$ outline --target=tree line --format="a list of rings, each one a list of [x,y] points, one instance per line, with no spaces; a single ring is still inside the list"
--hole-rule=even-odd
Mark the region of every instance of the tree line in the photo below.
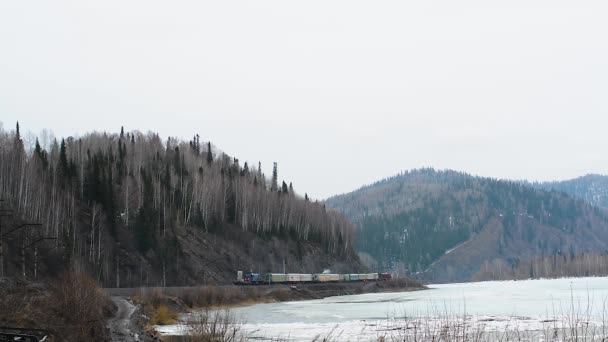
[[[548,256],[540,256],[526,260],[514,259],[496,259],[489,261],[485,261],[478,272],[474,274],[473,281],[501,280],[513,280],[547,278],[576,277],[603,276],[608,276],[608,254],[604,253],[584,253],[576,255],[568,253],[558,253]]]
[[[279,182],[276,162],[269,180],[262,171],[261,164],[249,165],[216,149],[210,142],[202,142],[197,134],[189,142],[171,137],[163,141],[157,133],[126,132],[121,128],[120,133],[93,132],[80,137],[55,138],[47,136],[25,144],[18,123],[15,130],[7,131],[0,126],[0,197],[25,220],[39,221],[43,225],[36,235],[25,229],[21,240],[30,242],[40,236],[55,238],[45,243],[49,250],[54,250],[66,264],[77,264],[105,284],[120,285],[121,251],[135,249],[148,268],[165,269],[166,262],[179,257],[180,250],[176,237],[184,227],[195,227],[202,234],[220,233],[228,225],[236,226],[244,232],[252,232],[261,237],[278,237],[318,243],[329,253],[341,254],[352,249],[354,231],[349,221],[336,212],[326,209],[322,203],[309,201],[308,195],[301,196],[295,192],[292,184]]]

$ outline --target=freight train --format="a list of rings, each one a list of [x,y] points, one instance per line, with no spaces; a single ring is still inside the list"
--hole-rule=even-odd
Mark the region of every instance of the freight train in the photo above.
[[[348,274],[331,274],[327,273],[313,274],[287,273],[267,273],[263,274],[257,273],[244,273],[238,270],[235,284],[240,285],[282,284],[318,283],[355,282],[380,281],[389,281],[393,278],[390,272],[382,273]]]

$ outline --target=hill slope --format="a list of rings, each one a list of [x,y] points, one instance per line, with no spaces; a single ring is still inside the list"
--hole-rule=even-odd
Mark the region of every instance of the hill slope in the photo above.
[[[163,141],[154,133],[143,134],[137,131],[115,134],[94,132],[78,138],[46,139],[46,150],[37,142],[30,147],[25,146],[18,128],[10,133],[0,129],[0,198],[3,211],[12,215],[2,218],[4,250],[0,249],[4,274],[10,276],[19,274],[29,278],[53,275],[68,267],[87,271],[105,286],[178,285],[194,285],[211,282],[224,283],[234,279],[236,270],[276,271],[306,272],[319,272],[326,268],[347,272],[356,270],[360,265],[352,248],[353,230],[351,223],[336,212],[326,211],[324,205],[300,197],[284,182],[280,185],[275,167],[272,179],[268,180],[258,167],[252,167],[213,148],[210,143],[201,143],[197,134],[189,143],[172,138]],[[26,221],[43,224],[9,232]]]
[[[560,191],[568,194],[575,198],[583,200],[590,204],[604,209],[608,209],[608,176],[594,174],[590,174],[570,180],[562,181],[534,183],[528,183],[533,187],[541,189]]]
[[[470,280],[486,260],[503,259],[509,264],[539,255],[562,253],[602,252],[608,250],[608,221],[600,210],[560,192],[540,190],[517,183],[477,177],[453,171],[436,171],[432,169],[423,169],[403,173],[362,188],[351,193],[330,198],[325,202],[329,207],[334,208],[348,216],[356,224],[358,250],[371,258],[366,258],[371,265],[380,269],[407,270],[428,281],[442,282]]]

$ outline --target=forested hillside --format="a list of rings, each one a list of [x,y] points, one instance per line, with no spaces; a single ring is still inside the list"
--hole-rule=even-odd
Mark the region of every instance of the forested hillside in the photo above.
[[[569,180],[564,181],[546,182],[542,182],[528,183],[535,188],[559,191],[566,193],[574,197],[585,201],[592,205],[599,207],[603,209],[608,209],[608,176],[593,174],[591,174]]]
[[[43,277],[69,267],[85,270],[105,286],[179,285],[230,281],[236,270],[282,271],[284,262],[289,272],[317,272],[330,267],[357,268],[358,260],[352,249],[353,226],[338,213],[326,210],[324,205],[296,194],[291,184],[279,181],[276,163],[270,179],[263,174],[260,165],[249,165],[227,155],[196,135],[188,143],[172,137],[164,141],[155,133],[144,134],[137,131],[115,133],[93,132],[80,137],[55,138],[47,132],[42,137],[23,139],[18,124],[15,130],[7,131],[0,128],[0,191],[2,222],[2,270],[5,275],[22,275],[28,278]],[[24,222],[41,224],[23,226]]]
[[[536,189],[520,183],[477,177],[453,171],[436,171],[432,169],[423,169],[403,173],[362,188],[351,193],[330,198],[326,201],[327,207],[335,208],[353,220],[357,230],[356,245],[368,264],[379,269],[391,269],[403,272],[407,271],[429,281],[468,281],[486,261],[501,260],[510,265],[536,256],[562,254],[576,255],[586,252],[603,252],[608,250],[608,222],[602,211],[580,200],[576,200],[561,192]]]

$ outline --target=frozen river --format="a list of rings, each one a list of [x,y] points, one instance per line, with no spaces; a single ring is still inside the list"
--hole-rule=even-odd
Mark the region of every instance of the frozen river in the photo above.
[[[411,292],[368,294],[333,297],[317,300],[262,304],[231,310],[243,323],[243,329],[251,340],[268,340],[275,338],[299,341],[309,341],[318,336],[333,336],[333,340],[358,341],[376,340],[380,336],[404,335],[416,329],[434,329],[445,323],[446,318],[456,321],[461,320],[471,327],[480,327],[487,331],[502,331],[516,329],[520,331],[540,331],[558,327],[567,320],[571,321],[575,313],[576,319],[598,325],[602,322],[608,291],[608,278],[578,278],[568,279],[509,281],[429,285],[427,290]],[[170,332],[175,326],[162,329]]]

